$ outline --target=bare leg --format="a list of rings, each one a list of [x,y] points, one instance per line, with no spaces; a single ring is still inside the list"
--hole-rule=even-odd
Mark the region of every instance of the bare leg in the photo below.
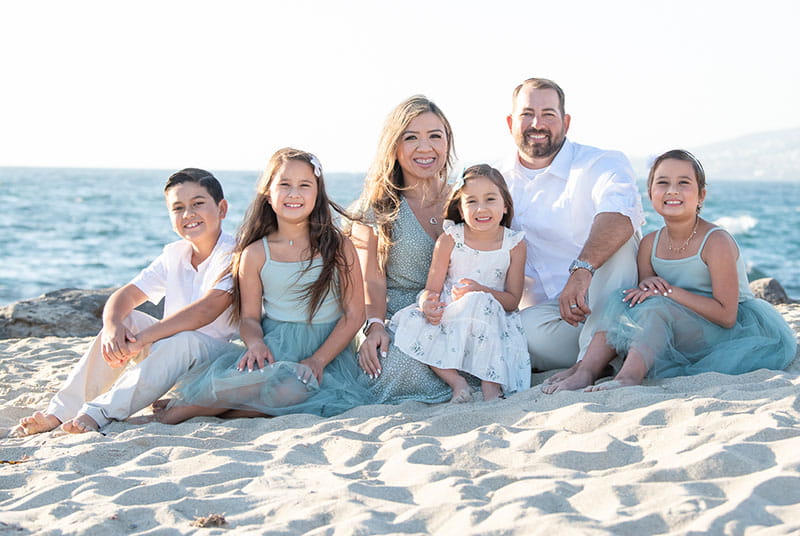
[[[177,424],[194,417],[203,416],[218,416],[230,410],[227,408],[212,408],[200,406],[174,406],[158,413],[156,417],[159,422],[166,424]]]
[[[18,425],[11,430],[10,437],[21,437],[50,431],[61,425],[61,421],[56,416],[39,411],[30,416],[21,418]]]
[[[484,401],[496,400],[502,397],[503,393],[500,384],[493,382],[485,381],[481,381],[481,388],[483,396]]]
[[[239,418],[246,418],[265,417],[269,418],[273,416],[253,410],[230,409],[232,410],[227,410],[223,413],[218,416],[226,419]]]
[[[459,373],[456,369],[441,369],[434,367],[430,367],[439,377],[452,388],[452,397],[450,402],[455,403],[463,403],[472,401],[472,397],[471,390],[465,379]]]
[[[61,425],[61,429],[66,432],[74,434],[90,432],[91,431],[99,431],[99,427],[96,421],[91,417],[82,413]]]
[[[640,385],[646,376],[649,369],[644,358],[641,353],[634,348],[631,348],[619,372],[613,381],[602,383],[598,385],[589,387],[586,391],[600,391],[629,386]]]
[[[583,359],[577,365],[577,367],[573,373],[559,382],[543,386],[542,391],[547,394],[552,394],[559,391],[566,390],[575,390],[582,389],[594,383],[600,376],[616,354],[615,350],[606,343],[605,332],[598,332],[594,336]]]

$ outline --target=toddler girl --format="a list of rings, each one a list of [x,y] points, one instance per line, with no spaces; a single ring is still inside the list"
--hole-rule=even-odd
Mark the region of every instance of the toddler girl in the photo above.
[[[531,372],[529,356],[517,309],[522,294],[526,251],[522,233],[508,229],[513,216],[511,197],[501,173],[487,165],[476,165],[467,169],[450,194],[445,210],[444,233],[437,239],[425,289],[420,294],[418,302],[403,309],[392,317],[390,326],[395,332],[394,346],[427,365],[453,389],[452,402],[466,402],[473,399],[466,380],[458,371],[480,378],[484,401],[530,387]]]

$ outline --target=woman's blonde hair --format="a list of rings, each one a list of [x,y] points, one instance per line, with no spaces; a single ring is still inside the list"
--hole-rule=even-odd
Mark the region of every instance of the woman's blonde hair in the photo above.
[[[455,156],[452,129],[449,122],[439,107],[423,95],[416,95],[407,99],[394,108],[387,118],[380,137],[377,153],[366,179],[364,190],[357,203],[360,216],[356,221],[375,223],[378,240],[378,258],[380,270],[385,271],[389,250],[392,245],[392,227],[399,211],[401,192],[406,189],[401,168],[397,159],[397,151],[402,135],[412,120],[424,113],[433,113],[440,119],[444,126],[447,144],[447,157],[440,173],[442,193],[447,186],[446,179],[449,175]]]

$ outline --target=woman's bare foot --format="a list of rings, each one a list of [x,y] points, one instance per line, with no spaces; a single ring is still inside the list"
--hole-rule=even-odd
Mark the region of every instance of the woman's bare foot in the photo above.
[[[61,425],[61,429],[66,432],[74,434],[90,432],[90,431],[99,432],[99,426],[95,420],[86,414],[79,414],[77,417],[65,422]]]
[[[13,428],[9,434],[10,437],[22,437],[50,431],[61,425],[61,421],[53,415],[38,411],[30,416],[21,418],[17,426]]]
[[[472,401],[472,393],[470,387],[465,383],[464,388],[454,389],[452,397],[450,402],[456,404],[467,403]]]
[[[503,392],[501,387],[498,383],[486,381],[481,381],[481,389],[483,396],[483,401],[489,401],[499,399],[503,397]]]

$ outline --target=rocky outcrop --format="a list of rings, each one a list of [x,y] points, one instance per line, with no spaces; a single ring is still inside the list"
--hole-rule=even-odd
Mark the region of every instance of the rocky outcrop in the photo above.
[[[764,300],[774,305],[779,304],[792,303],[796,302],[789,298],[781,284],[775,278],[763,278],[750,282],[750,289],[756,297]]]
[[[96,290],[63,289],[47,293],[39,297],[20,301],[0,308],[0,339],[15,338],[55,336],[59,337],[96,335],[102,327],[102,310],[114,287]],[[163,302],[158,307],[146,302],[138,309],[159,318],[163,315]]]

